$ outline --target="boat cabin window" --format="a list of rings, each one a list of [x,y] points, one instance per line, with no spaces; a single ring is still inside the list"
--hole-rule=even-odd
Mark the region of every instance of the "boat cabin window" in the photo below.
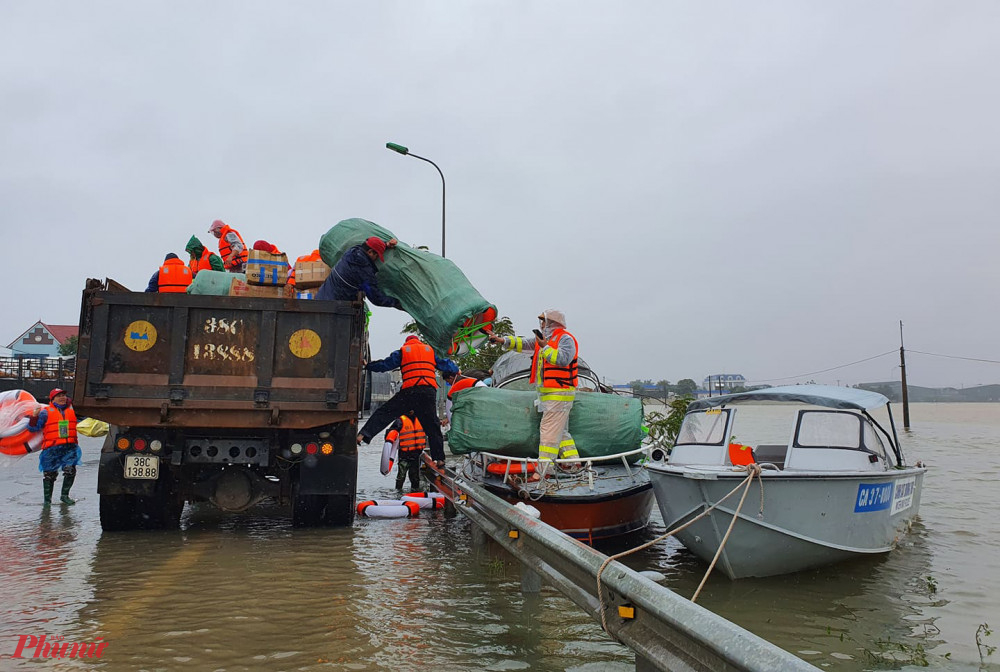
[[[702,411],[695,411],[688,413],[685,417],[679,432],[675,445],[693,444],[712,445],[723,445],[726,440],[726,430],[729,418],[730,409],[721,409],[712,408]]]
[[[804,410],[800,412],[794,445],[798,448],[837,448],[857,450],[869,450],[885,454],[870,424],[857,414],[846,411],[818,411]]]

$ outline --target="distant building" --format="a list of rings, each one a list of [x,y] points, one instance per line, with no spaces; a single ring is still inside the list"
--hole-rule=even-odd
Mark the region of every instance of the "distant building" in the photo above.
[[[745,388],[747,382],[745,378],[742,374],[723,374],[712,374],[703,379],[701,386],[697,393],[699,397],[711,395],[727,394],[733,392],[736,388]]]
[[[78,335],[78,325],[50,325],[39,321],[6,346],[14,357],[29,357],[36,358],[55,357],[59,356],[58,348],[71,337]]]

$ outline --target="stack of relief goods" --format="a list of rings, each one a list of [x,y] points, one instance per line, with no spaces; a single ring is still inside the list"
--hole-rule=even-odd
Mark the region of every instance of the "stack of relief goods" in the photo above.
[[[300,260],[296,262],[294,271],[295,277],[295,297],[301,299],[314,299],[318,288],[325,282],[330,273],[330,267],[321,260],[311,261],[304,261]]]
[[[287,281],[289,268],[286,255],[282,253],[277,254],[261,249],[250,249],[246,267],[245,282],[234,279],[229,292],[230,296],[238,296],[268,298],[280,298],[287,295],[285,287]]]
[[[485,387],[473,387],[455,396],[451,419],[451,428],[447,436],[449,448],[454,455],[482,451],[517,457],[537,457],[540,434],[539,428],[541,416],[535,405],[538,393]],[[582,458],[608,456],[639,448],[644,435],[642,428],[643,416],[641,399],[593,392],[578,392],[575,398],[569,421],[569,428]]]
[[[404,310],[414,318],[424,339],[440,356],[448,356],[475,339],[482,339],[490,331],[497,316],[496,308],[482,297],[458,267],[451,261],[426,251],[413,248],[401,241],[384,255],[384,262],[377,260],[379,288],[386,294],[399,300]],[[351,247],[360,244],[373,235],[387,241],[395,237],[390,231],[370,221],[356,218],[341,221],[320,238],[319,250],[324,262],[332,268]]]

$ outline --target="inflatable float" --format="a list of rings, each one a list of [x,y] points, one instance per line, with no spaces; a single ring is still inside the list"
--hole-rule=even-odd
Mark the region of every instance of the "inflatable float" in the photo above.
[[[24,390],[8,390],[0,393],[0,453],[10,455],[19,456],[38,451],[41,447],[43,432],[31,432],[28,428],[30,417],[34,410],[44,406],[36,401],[32,395]]]
[[[357,511],[358,515],[372,518],[412,518],[418,516],[420,507],[418,503],[410,501],[392,500],[369,500],[357,504]]]
[[[445,498],[443,494],[435,492],[424,493],[420,492],[402,496],[402,502],[412,502],[418,504],[420,509],[442,509],[445,505]]]
[[[387,475],[391,472],[398,450],[398,442],[394,442],[386,441],[384,444],[381,457],[380,469],[381,475]]]

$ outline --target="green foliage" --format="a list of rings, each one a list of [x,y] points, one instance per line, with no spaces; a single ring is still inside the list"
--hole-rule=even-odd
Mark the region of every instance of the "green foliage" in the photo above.
[[[674,386],[674,392],[679,396],[694,396],[697,390],[697,385],[693,379],[680,379]]]
[[[63,343],[58,346],[58,353],[62,356],[72,356],[76,354],[78,345],[78,335],[72,335]]]
[[[669,412],[665,413],[658,411],[653,411],[645,415],[645,424],[649,431],[649,436],[654,446],[669,451],[677,437],[689,404],[695,399],[691,396],[687,395],[673,398],[668,404]]]
[[[997,646],[991,646],[985,643],[984,639],[992,635],[992,631],[987,623],[981,623],[976,632],[976,642],[980,657],[982,662],[985,662],[985,657],[989,657],[997,650]],[[986,653],[984,657],[983,653],[984,649]]]

